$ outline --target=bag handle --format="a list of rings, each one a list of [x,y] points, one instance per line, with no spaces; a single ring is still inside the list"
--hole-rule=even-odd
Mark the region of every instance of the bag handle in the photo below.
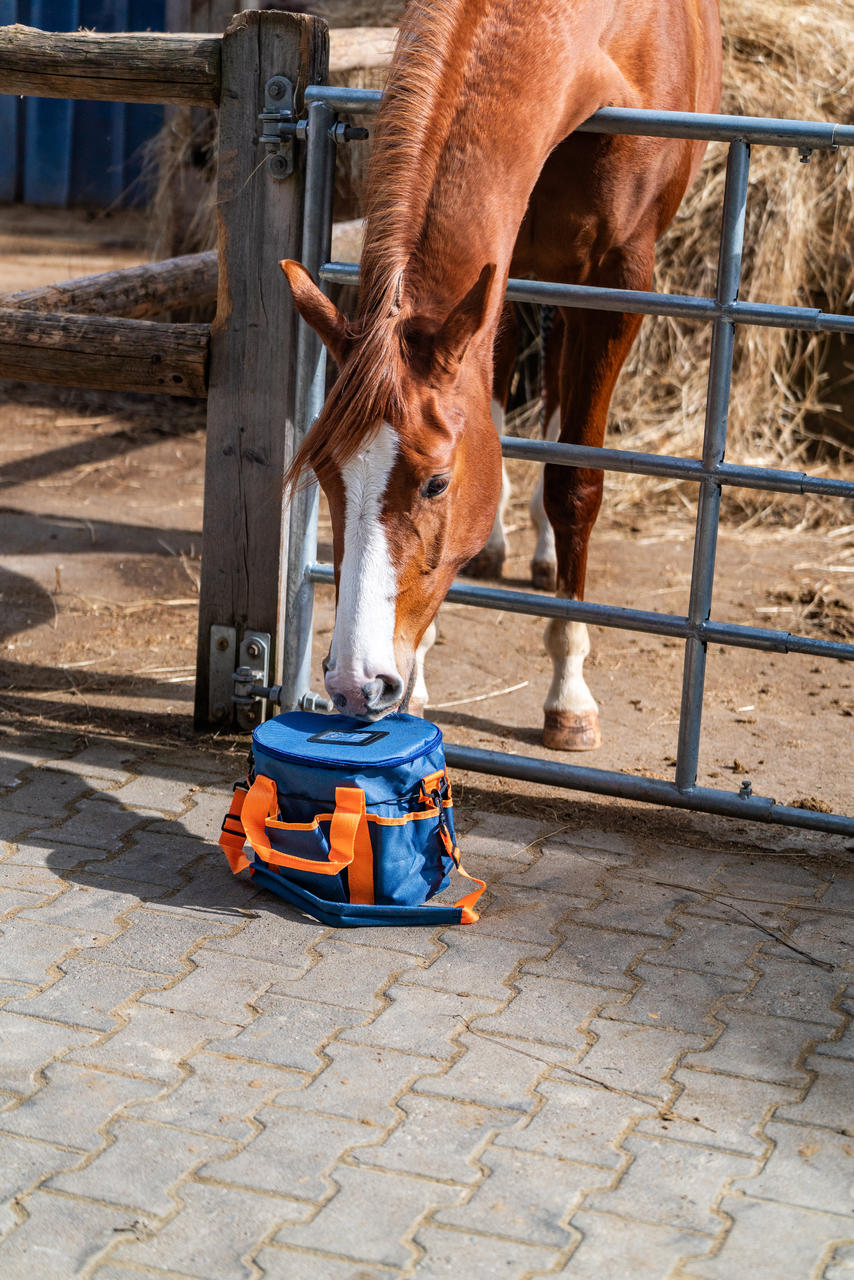
[[[355,857],[360,825],[366,821],[365,793],[357,788],[336,788],[336,805],[330,827],[330,853],[327,861],[302,858],[273,849],[266,828],[288,831],[289,824],[277,820],[278,802],[275,781],[259,773],[247,792],[236,790],[231,809],[223,827],[220,844],[235,872],[250,864],[240,843],[239,849],[235,843],[240,838],[236,831],[227,829],[229,818],[235,818],[256,854],[269,864],[324,875],[336,875],[351,864]]]

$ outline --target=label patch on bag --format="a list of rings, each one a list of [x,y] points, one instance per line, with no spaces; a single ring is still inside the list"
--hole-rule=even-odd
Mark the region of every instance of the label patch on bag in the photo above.
[[[358,747],[366,747],[383,738],[388,736],[388,731],[366,729],[355,730],[338,730],[330,729],[311,736],[306,740],[312,742],[353,746]]]

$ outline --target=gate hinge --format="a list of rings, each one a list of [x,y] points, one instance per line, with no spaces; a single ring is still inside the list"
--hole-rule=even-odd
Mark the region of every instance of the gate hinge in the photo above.
[[[264,109],[258,118],[261,127],[260,142],[267,147],[268,153],[266,164],[269,173],[278,180],[288,177],[294,171],[294,138],[305,138],[307,123],[306,119],[297,119],[294,112],[294,85],[286,76],[272,76],[266,83]]]
[[[271,634],[248,630],[244,633],[238,650],[236,627],[213,625],[210,636],[209,700],[209,716],[212,721],[226,724],[235,719],[239,728],[251,729],[267,717],[269,703],[280,709],[286,696],[281,685],[269,685]],[[332,702],[320,695],[308,691],[298,700],[297,707],[302,710],[332,712]]]

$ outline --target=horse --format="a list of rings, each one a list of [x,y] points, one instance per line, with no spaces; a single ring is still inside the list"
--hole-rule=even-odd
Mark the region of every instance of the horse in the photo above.
[[[509,274],[643,291],[651,287],[655,246],[699,168],[704,142],[576,133],[575,128],[603,106],[713,112],[719,104],[721,59],[718,0],[424,0],[409,0],[376,126],[368,177],[360,297],[352,319],[342,314],[296,261],[282,262],[298,313],[321,336],[340,373],[288,470],[286,489],[311,468],[328,498],[333,534],[337,614],[325,667],[325,685],[337,711],[371,721],[424,701],[423,657],[435,634],[434,617],[454,577],[492,539],[504,481],[499,437],[509,344],[502,336],[503,294]],[[601,446],[613,387],[641,323],[635,315],[562,309],[556,375],[559,403],[547,432],[563,441]],[[554,556],[556,592],[567,599],[583,599],[588,540],[602,499],[602,471],[546,465],[539,501],[553,535],[541,560]],[[585,625],[555,618],[545,628],[554,677],[545,702],[543,742],[556,750],[589,750],[601,743],[597,706],[582,674],[589,643]]]

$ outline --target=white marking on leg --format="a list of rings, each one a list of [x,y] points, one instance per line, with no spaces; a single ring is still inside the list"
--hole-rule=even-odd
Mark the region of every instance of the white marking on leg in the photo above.
[[[410,711],[414,714],[421,714],[428,701],[428,693],[424,673],[424,665],[426,656],[436,640],[438,631],[435,619],[429,626],[415,652],[416,675],[410,700]]]
[[[537,540],[532,563],[556,565],[556,554],[554,532],[545,510],[544,501],[544,472],[541,468],[537,487],[530,501],[529,508],[531,518],[537,532]],[[557,441],[560,433],[560,409],[555,409],[546,426],[544,438],[549,441]]]
[[[583,664],[590,651],[590,645],[587,626],[581,622],[552,619],[547,624],[545,635],[545,646],[553,664],[553,677],[544,706],[545,711],[566,711],[578,714],[597,709],[596,703],[584,679]]]
[[[337,609],[325,685],[333,698],[344,695],[350,715],[364,711],[363,685],[381,676],[399,680],[394,650],[397,581],[381,516],[385,492],[399,448],[397,433],[385,421],[371,442],[340,469],[345,495],[345,526]]]
[[[512,492],[505,464],[502,459],[502,485],[498,508],[493,526],[483,552],[502,562],[506,558],[507,542],[504,517]],[[504,410],[501,404],[493,399],[491,403],[491,415],[499,436],[504,433]]]

